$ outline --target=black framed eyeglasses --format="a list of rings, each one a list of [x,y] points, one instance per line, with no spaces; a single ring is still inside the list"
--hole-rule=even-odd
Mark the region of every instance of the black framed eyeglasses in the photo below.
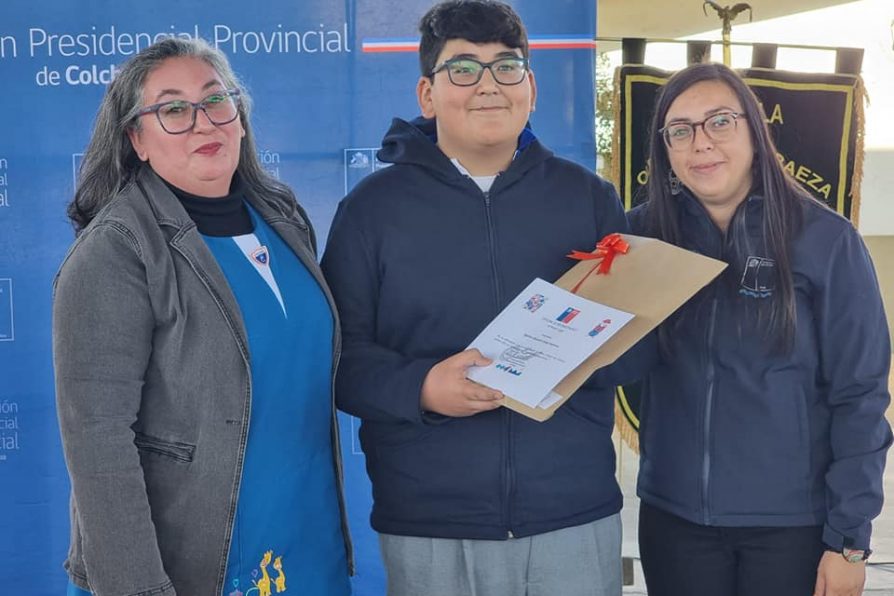
[[[174,100],[151,105],[143,108],[137,113],[137,118],[154,112],[162,127],[168,134],[181,134],[191,130],[195,125],[198,110],[202,110],[212,124],[219,125],[224,125],[233,121],[238,117],[239,89],[229,89],[224,91],[214,93],[195,103],[184,100]]]
[[[485,69],[489,70],[497,83],[508,86],[520,84],[524,80],[528,70],[528,59],[517,56],[507,56],[485,63],[472,58],[458,57],[446,61],[432,71],[430,76],[434,77],[439,72],[446,70],[451,83],[458,86],[471,86],[477,84],[481,79]]]
[[[701,127],[703,132],[710,140],[720,143],[728,141],[735,135],[737,128],[737,122],[739,118],[744,118],[746,114],[730,111],[723,111],[715,114],[701,121],[693,122],[687,122],[683,121],[673,122],[657,131],[662,135],[667,146],[673,150],[684,150],[689,148],[694,141],[697,127]]]

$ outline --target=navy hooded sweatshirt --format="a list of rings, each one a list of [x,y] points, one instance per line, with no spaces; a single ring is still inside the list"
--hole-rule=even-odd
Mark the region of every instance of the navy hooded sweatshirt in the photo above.
[[[361,419],[360,438],[373,488],[372,528],[389,534],[470,539],[501,539],[531,535],[590,522],[619,512],[623,500],[615,478],[615,454],[612,442],[613,390],[607,377],[601,388],[595,376],[546,422],[537,422],[504,408],[458,419],[420,412],[420,396],[423,379],[434,364],[461,351],[536,276],[552,282],[575,264],[564,256],[573,249],[591,250],[604,235],[628,230],[624,211],[612,186],[580,166],[553,155],[525,130],[515,159],[485,194],[435,146],[435,121],[419,119],[411,123],[396,119],[384,140],[378,159],[393,165],[368,176],[341,202],[333,224],[322,264],[343,321],[344,347],[336,384],[338,408]],[[628,359],[629,371],[638,368]]]

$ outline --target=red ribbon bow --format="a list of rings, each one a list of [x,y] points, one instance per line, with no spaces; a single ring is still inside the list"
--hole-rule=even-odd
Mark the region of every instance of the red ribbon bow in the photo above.
[[[590,260],[600,260],[571,290],[572,293],[576,293],[584,282],[595,270],[597,274],[609,274],[615,256],[619,254],[626,254],[630,248],[629,243],[624,240],[620,233],[613,233],[606,236],[597,243],[595,252],[585,252],[574,250],[566,257],[581,261]]]

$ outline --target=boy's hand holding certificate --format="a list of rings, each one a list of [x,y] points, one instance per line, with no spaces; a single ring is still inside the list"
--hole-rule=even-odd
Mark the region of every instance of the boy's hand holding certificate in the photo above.
[[[551,390],[617,331],[632,319],[633,315],[583,298],[540,279],[534,279],[484,330],[469,346],[478,350],[494,362],[489,366],[469,369],[468,378],[501,391],[515,400],[531,407],[549,407],[556,399]]]

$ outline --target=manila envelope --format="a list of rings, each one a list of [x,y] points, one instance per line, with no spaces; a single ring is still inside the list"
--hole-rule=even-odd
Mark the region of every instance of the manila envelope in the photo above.
[[[724,270],[726,263],[685,250],[659,240],[624,234],[623,238],[630,244],[627,254],[616,254],[608,274],[588,273],[599,265],[600,261],[580,261],[554,283],[569,291],[586,276],[577,294],[593,301],[634,314],[634,318],[552,389],[562,397],[548,408],[531,407],[506,396],[503,405],[530,418],[540,421],[548,420],[596,370],[612,363],[651,331]]]

